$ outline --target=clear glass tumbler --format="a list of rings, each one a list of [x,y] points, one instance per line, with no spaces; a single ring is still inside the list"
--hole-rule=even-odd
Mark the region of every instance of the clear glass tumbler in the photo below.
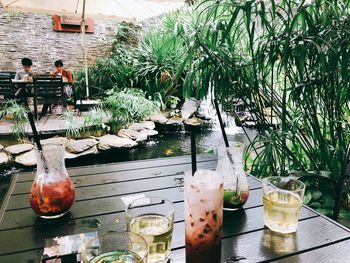
[[[171,201],[158,197],[145,197],[132,201],[126,208],[126,219],[128,231],[133,232],[143,237],[147,241],[149,249],[148,256],[148,263],[161,262],[167,262],[170,255],[174,221],[174,207]]]
[[[222,226],[223,218],[223,207],[224,185],[222,177],[214,171],[208,170],[199,170],[192,176],[189,172],[185,176],[184,186],[185,192],[185,233],[186,255],[186,263],[195,263],[199,262],[204,263],[221,263],[221,257]]]
[[[147,243],[142,237],[134,233],[128,232],[115,232],[111,231],[100,236],[86,244],[83,250],[82,255],[82,262],[87,263],[100,263],[107,262],[130,263],[147,263],[148,248]]]
[[[305,191],[305,184],[300,181],[290,177],[269,177],[262,180],[263,189],[264,222],[269,229],[275,232],[285,234],[296,232],[300,211],[303,204],[303,200]]]

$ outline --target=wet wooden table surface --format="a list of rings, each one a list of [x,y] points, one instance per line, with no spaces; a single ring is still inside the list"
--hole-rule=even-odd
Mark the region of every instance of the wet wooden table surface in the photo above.
[[[120,197],[142,193],[146,195],[162,196],[174,202],[176,210],[175,215],[175,223],[171,256],[171,262],[185,262],[184,237],[184,217],[183,190],[182,186],[183,172],[191,169],[190,156],[128,162],[122,163],[80,167],[68,169],[70,175],[76,186],[76,201],[69,214],[59,220],[47,221],[39,219],[30,208],[28,199],[30,187],[34,177],[34,173],[24,173],[16,175],[0,211],[0,262],[39,262],[43,249],[44,239],[65,235],[94,231],[104,232],[111,229],[124,230],[125,226],[124,205]],[[263,216],[261,182],[249,176],[250,196],[242,211],[224,214],[222,256],[223,262],[312,262],[350,262],[350,233],[348,229],[306,207],[302,211],[297,233],[290,235],[282,236],[274,234],[264,227]],[[198,160],[198,168],[215,168],[217,161],[214,155],[199,155]]]

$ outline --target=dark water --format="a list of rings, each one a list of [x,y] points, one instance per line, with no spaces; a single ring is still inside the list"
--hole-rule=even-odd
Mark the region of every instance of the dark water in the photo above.
[[[69,167],[90,165],[121,162],[128,161],[139,160],[188,155],[191,153],[191,137],[189,132],[181,132],[179,133],[173,133],[161,134],[146,142],[137,148],[129,150],[111,150],[102,152],[97,155],[84,156],[74,159],[66,160],[66,166]],[[206,153],[215,153],[219,143],[222,141],[222,136],[220,131],[202,131],[196,134],[196,148],[197,154]],[[0,203],[7,190],[14,172],[19,171],[31,171],[32,169],[21,167],[14,167],[0,172]],[[244,133],[238,128],[234,130],[234,134],[228,134],[228,140],[233,142],[233,140],[248,144],[248,140]],[[253,138],[256,133],[254,130],[248,130],[249,137]]]

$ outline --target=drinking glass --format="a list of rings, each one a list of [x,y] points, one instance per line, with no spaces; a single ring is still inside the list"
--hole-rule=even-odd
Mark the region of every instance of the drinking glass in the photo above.
[[[109,262],[132,263],[147,263],[148,248],[147,243],[144,239],[138,235],[134,233],[128,232],[113,232],[113,231],[104,234],[92,240],[88,243],[85,246],[82,253],[82,259],[84,263],[96,263]]]
[[[190,173],[186,173],[184,182],[185,200],[185,233],[186,255],[186,263],[195,263],[199,262],[204,263],[221,263],[221,248],[222,232],[223,210],[224,183],[221,176],[215,172],[210,170],[198,170],[193,177]]]
[[[143,237],[147,241],[149,249],[148,256],[148,263],[159,262],[166,262],[168,259],[170,254],[174,220],[174,207],[172,203],[164,198],[156,197],[145,197],[134,200],[126,207],[126,219],[128,231],[133,232]]]
[[[305,184],[296,179],[289,177],[269,177],[262,180],[263,189],[264,222],[269,229],[275,232],[286,234],[296,232],[300,211],[302,206],[305,189]]]

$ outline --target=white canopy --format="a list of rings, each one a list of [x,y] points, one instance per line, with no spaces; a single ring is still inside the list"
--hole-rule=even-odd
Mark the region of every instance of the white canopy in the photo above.
[[[85,13],[87,17],[93,17],[103,19],[131,21],[136,22],[162,14],[180,8],[184,5],[184,0],[86,0]],[[24,12],[39,13],[56,15],[72,15],[76,14],[79,15],[82,13],[83,5],[83,0],[66,0],[62,1],[54,0],[0,0],[5,10],[10,11]]]

